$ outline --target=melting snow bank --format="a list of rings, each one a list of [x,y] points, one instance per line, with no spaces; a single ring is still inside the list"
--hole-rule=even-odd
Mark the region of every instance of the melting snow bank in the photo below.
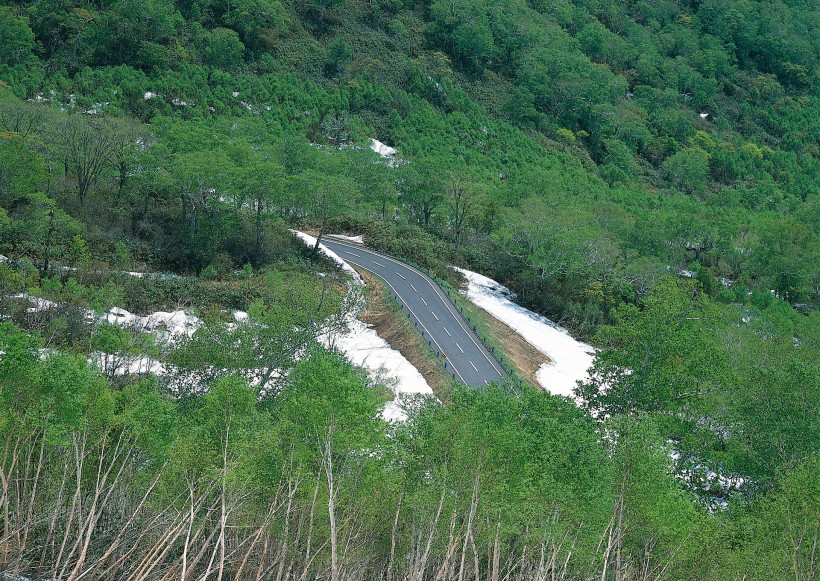
[[[353,236],[348,236],[337,234],[329,234],[325,236],[331,238],[358,244],[364,244],[363,235]]]
[[[466,297],[474,303],[517,332],[529,343],[539,351],[549,357],[550,362],[542,365],[536,375],[538,383],[545,389],[554,395],[573,397],[572,391],[578,381],[585,381],[588,377],[587,370],[591,367],[594,359],[594,348],[573,338],[568,332],[550,320],[512,302],[515,295],[506,287],[489,278],[474,272],[454,267],[459,272],[467,279]]]
[[[382,415],[388,421],[405,419],[406,415],[401,407],[401,399],[403,395],[426,395],[433,396],[433,391],[415,366],[377,334],[374,328],[356,319],[354,314],[350,314],[347,321],[348,331],[342,333],[326,334],[318,339],[329,348],[335,348],[344,354],[351,363],[367,369],[372,380],[388,385],[397,397],[386,405]],[[320,249],[346,271],[351,273],[357,285],[364,285],[363,281],[352,267],[324,245],[320,245]],[[300,232],[291,230],[309,246],[315,245],[316,238]],[[355,288],[350,292],[358,292]]]
[[[433,392],[422,375],[402,354],[391,347],[385,340],[380,337],[372,327],[356,319],[351,315],[348,324],[348,332],[320,337],[320,341],[329,348],[335,347],[344,354],[351,363],[367,369],[371,379],[388,386],[394,391],[398,399],[387,403],[382,415],[385,420],[404,420],[406,416],[400,405],[401,396],[405,394],[417,394],[433,396]]]
[[[320,245],[320,251],[339,265],[342,269],[353,277],[359,283],[363,284],[363,281],[357,272],[346,262],[331,250],[324,245]],[[301,239],[305,244],[311,247],[314,247],[316,243],[316,238],[307,234],[294,230],[289,230],[295,235]]]
[[[375,139],[371,139],[371,149],[378,154],[381,158],[392,159],[396,155],[397,151],[395,148],[390,147],[383,143]]]

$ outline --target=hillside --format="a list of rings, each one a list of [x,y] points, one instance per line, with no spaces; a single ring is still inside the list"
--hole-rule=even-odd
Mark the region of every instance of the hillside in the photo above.
[[[820,52],[820,7],[813,1],[629,0],[133,0],[81,3],[70,0],[0,1],[0,521],[0,577],[370,579],[587,578],[811,579],[816,573],[820,507]],[[550,318],[599,349],[589,380],[575,389],[582,407],[512,380],[480,391],[449,384],[408,405],[407,421],[387,424],[379,416],[392,392],[319,341],[354,311],[347,275],[292,237],[290,228],[362,234],[370,247],[403,258],[456,285],[452,264],[479,272],[515,290],[523,305]],[[373,151],[374,139],[397,152],[386,158]]]

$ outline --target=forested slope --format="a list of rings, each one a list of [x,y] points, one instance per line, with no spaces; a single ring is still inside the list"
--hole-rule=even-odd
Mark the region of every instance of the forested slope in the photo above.
[[[820,10],[813,1],[472,0],[124,1],[0,0],[0,433],[2,438],[0,574],[71,578],[179,577],[421,579],[442,578],[811,578],[817,573],[820,415]],[[584,408],[512,384],[477,392],[444,390],[445,406],[421,401],[404,425],[386,426],[377,415],[389,392],[317,345],[317,337],[347,309],[344,281],[286,231],[323,226],[364,235],[369,243],[455,281],[448,263],[477,269],[515,288],[524,303],[589,339],[601,350],[588,383],[578,387]],[[140,313],[194,309],[202,326],[181,339],[137,332],[110,323],[112,306]],[[145,356],[171,374],[125,373],[105,363],[102,378],[92,364]],[[399,150],[391,160],[370,151],[372,137]],[[163,272],[162,276],[134,277],[131,270]],[[230,314],[247,310],[247,324]]]

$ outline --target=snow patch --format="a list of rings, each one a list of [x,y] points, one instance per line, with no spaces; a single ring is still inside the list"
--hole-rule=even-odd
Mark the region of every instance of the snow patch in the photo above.
[[[348,330],[344,332],[326,333],[319,337],[319,341],[329,348],[335,348],[344,354],[351,363],[367,369],[370,378],[390,387],[396,396],[395,400],[386,404],[381,416],[388,421],[400,421],[407,418],[401,406],[402,396],[422,395],[433,396],[433,391],[416,367],[398,351],[394,349],[370,326],[356,319],[355,313],[350,313],[346,321]],[[352,274],[354,281],[351,293],[359,292],[355,288],[364,284],[363,280],[349,264],[323,245],[319,248],[346,271]],[[315,244],[316,238],[301,232],[290,230],[311,247]]]
[[[95,365],[103,374],[111,376],[136,375],[140,375],[153,374],[158,376],[162,376],[168,374],[165,365],[147,355],[129,355],[113,354],[101,352],[93,352],[87,359],[89,363]]]
[[[375,152],[381,157],[387,159],[391,159],[395,157],[397,150],[375,139],[371,139],[371,149]]]
[[[326,237],[338,239],[359,244],[364,244],[363,235],[353,236],[354,237],[337,234],[327,234]]]
[[[57,307],[58,303],[50,300],[32,296],[26,293],[19,293],[8,297],[11,298],[25,300],[35,305],[26,309],[26,313],[35,313],[51,309]]]
[[[325,246],[320,244],[319,250],[336,263],[346,272],[358,282],[363,284],[363,281],[357,272],[346,262],[330,249]],[[311,247],[315,246],[317,238],[295,230],[289,230],[302,240],[306,244]]]
[[[191,337],[201,324],[200,320],[196,316],[190,315],[182,310],[170,312],[159,311],[147,316],[141,316],[133,314],[126,310],[115,306],[105,314],[103,318],[108,323],[145,332],[152,332],[158,330],[165,329],[169,338],[172,342],[182,336]]]
[[[467,298],[521,335],[530,344],[549,358],[550,362],[542,364],[536,374],[537,381],[545,389],[554,395],[573,397],[573,391],[578,381],[586,381],[588,377],[587,370],[593,365],[595,349],[589,345],[574,339],[567,331],[548,319],[513,303],[510,299],[516,297],[510,289],[489,278],[474,272],[453,267],[467,278],[467,289],[463,291]]]

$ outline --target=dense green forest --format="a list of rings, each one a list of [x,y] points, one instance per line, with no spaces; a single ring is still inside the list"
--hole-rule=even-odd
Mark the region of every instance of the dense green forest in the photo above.
[[[820,9],[812,0],[432,0],[99,0],[0,1],[0,579],[425,579],[813,579],[820,559]],[[457,285],[450,263],[477,270],[514,288],[524,305],[557,321],[600,349],[589,380],[577,387],[581,406],[512,380],[477,391],[449,385],[433,400],[408,401],[408,420],[386,424],[378,414],[392,393],[316,339],[353,309],[344,274],[290,235],[289,227],[363,234],[369,246],[405,258]],[[186,310],[198,321],[190,333],[144,333],[115,324],[122,309],[141,315]],[[131,372],[118,366],[125,358],[149,360],[149,369]],[[386,159],[370,149],[374,138],[398,150]]]

